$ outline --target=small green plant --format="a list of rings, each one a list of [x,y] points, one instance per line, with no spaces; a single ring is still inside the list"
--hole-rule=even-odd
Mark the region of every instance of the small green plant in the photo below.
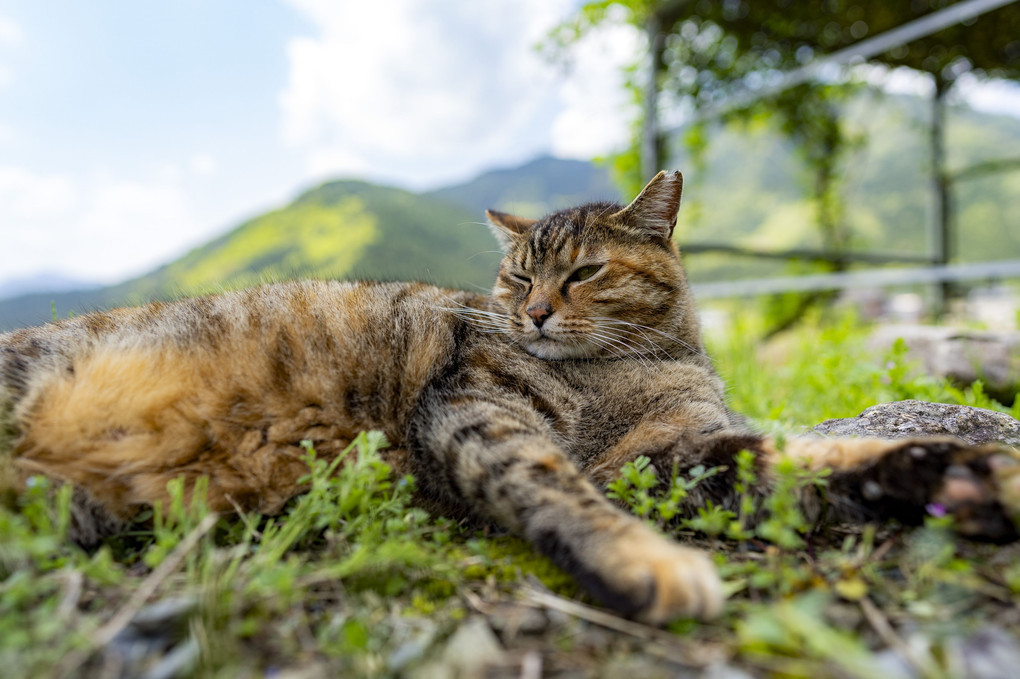
[[[738,496],[739,505],[735,520],[731,521],[727,529],[727,537],[736,540],[745,540],[750,538],[754,533],[748,529],[748,522],[753,519],[757,509],[753,488],[757,482],[756,459],[754,452],[747,450],[742,450],[736,455],[737,471],[737,476],[734,486]]]
[[[677,515],[682,502],[699,483],[725,470],[725,467],[715,467],[706,469],[703,465],[698,465],[687,471],[686,475],[680,474],[678,464],[674,462],[669,487],[664,492],[658,493],[653,492],[659,484],[659,479],[647,456],[641,456],[623,466],[619,477],[608,485],[607,496],[622,502],[634,513],[657,524],[661,527],[673,520]]]
[[[697,508],[697,516],[684,521],[684,526],[709,536],[715,537],[725,534],[730,534],[734,529],[735,519],[737,519],[737,514],[720,506],[716,506],[709,499],[704,507]]]
[[[768,516],[757,525],[756,534],[784,549],[795,549],[803,546],[802,535],[808,531],[810,527],[800,508],[799,499],[802,493],[811,485],[820,490],[827,485],[826,477],[830,474],[830,470],[812,471],[789,457],[778,460],[774,468],[776,479],[775,484],[762,503],[762,510]]]

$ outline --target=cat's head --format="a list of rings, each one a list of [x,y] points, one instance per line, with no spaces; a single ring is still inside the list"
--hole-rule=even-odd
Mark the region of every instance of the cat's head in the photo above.
[[[556,212],[536,221],[490,210],[486,213],[505,252],[492,293],[492,311],[498,314],[512,340],[533,355],[547,360],[675,353],[678,347],[700,352],[700,339],[679,254],[671,239],[681,201],[682,174],[660,172],[629,206],[598,202]]]

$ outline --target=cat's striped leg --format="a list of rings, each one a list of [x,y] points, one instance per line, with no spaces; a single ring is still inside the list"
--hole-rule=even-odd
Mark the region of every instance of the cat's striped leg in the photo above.
[[[785,456],[803,460],[811,469],[832,469],[827,489],[834,518],[846,520],[868,520],[878,518],[894,518],[906,524],[920,524],[928,513],[952,515],[957,532],[974,539],[1005,543],[1020,538],[1013,519],[1020,513],[1020,453],[1014,449],[994,444],[975,446],[953,438],[940,437],[893,440],[877,439],[792,439],[780,448],[773,440],[762,442],[768,460],[773,461]]]
[[[712,617],[720,611],[722,600],[720,583],[713,564],[702,552],[676,544],[609,502],[554,443],[554,435],[542,417],[532,410],[509,403],[496,403],[491,396],[475,399],[463,395],[430,402],[412,430],[412,464],[421,489],[435,503],[454,498],[460,510],[494,520],[531,542],[538,550],[576,578],[594,598],[624,615],[655,624],[683,616]]]
[[[975,446],[950,438],[892,440],[795,438],[783,441],[741,432],[719,432],[708,435],[667,430],[661,422],[639,426],[587,471],[602,486],[617,476],[623,464],[643,454],[650,458],[661,478],[668,479],[675,464],[683,475],[696,466],[726,468],[720,473],[702,482],[686,498],[680,513],[691,515],[708,500],[730,509],[736,509],[736,454],[745,449],[755,454],[755,475],[759,482],[754,492],[760,496],[767,493],[775,476],[775,466],[784,456],[800,460],[811,470],[831,470],[824,493],[812,486],[802,488],[800,500],[807,516],[854,522],[891,518],[910,525],[920,524],[929,512],[952,514],[958,532],[970,538],[1002,542],[1020,538],[1012,518],[1020,513],[1020,455],[1013,449],[993,445]]]

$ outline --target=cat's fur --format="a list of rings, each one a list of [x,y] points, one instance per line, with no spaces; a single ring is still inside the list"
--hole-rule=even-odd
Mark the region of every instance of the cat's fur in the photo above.
[[[438,513],[493,521],[519,534],[575,577],[594,597],[624,614],[657,623],[680,615],[712,616],[723,600],[718,579],[706,555],[664,538],[608,501],[600,490],[626,462],[647,454],[662,475],[700,465],[727,467],[697,487],[680,510],[689,514],[708,499],[732,507],[736,452],[754,451],[763,493],[778,454],[775,443],[751,432],[725,405],[723,385],[704,352],[694,308],[672,235],[682,188],[681,175],[660,173],[629,207],[598,202],[552,214],[538,221],[489,212],[506,252],[491,297],[412,283],[293,282],[181,301],[90,314],[0,336],[0,427],[9,440],[0,442],[0,470],[14,486],[36,472],[76,485],[75,539],[93,543],[145,505],[166,499],[169,479],[209,477],[208,503],[217,511],[276,512],[302,489],[298,481],[307,471],[298,442],[311,439],[320,456],[333,457],[362,429],[381,429],[393,444],[388,459],[401,471],[416,474],[422,502]],[[1000,500],[1000,484],[1014,478],[1003,454],[950,441],[794,440],[784,450],[816,468],[832,467],[830,513],[843,520],[886,515],[917,523],[929,502],[940,501],[956,512],[962,532],[995,540],[1017,537]],[[800,499],[813,517],[820,516],[823,500],[811,490]]]

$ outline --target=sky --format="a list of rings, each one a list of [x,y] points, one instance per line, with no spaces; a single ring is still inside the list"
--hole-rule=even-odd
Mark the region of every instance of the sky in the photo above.
[[[123,0],[0,0],[0,281],[53,273],[108,284],[145,272],[328,179],[357,177],[418,190],[464,181],[489,168],[514,166],[544,153],[573,158],[592,158],[623,146],[635,111],[622,87],[621,65],[633,62],[644,46],[641,35],[625,26],[601,32],[581,43],[569,65],[548,62],[535,47],[549,31],[579,6],[581,0],[179,0],[156,2]],[[968,87],[968,99],[989,111],[1020,110],[1019,88]]]
[[[551,62],[536,51],[536,43],[578,6],[579,0],[259,0],[175,0],[171,2],[0,0],[0,281],[52,272],[109,284],[148,271],[261,212],[283,204],[313,185],[336,177],[359,177],[418,190],[465,180],[489,168],[514,166],[544,153],[585,159],[623,145],[631,113],[619,68],[640,52],[640,35],[622,28],[586,40],[571,66]]]

